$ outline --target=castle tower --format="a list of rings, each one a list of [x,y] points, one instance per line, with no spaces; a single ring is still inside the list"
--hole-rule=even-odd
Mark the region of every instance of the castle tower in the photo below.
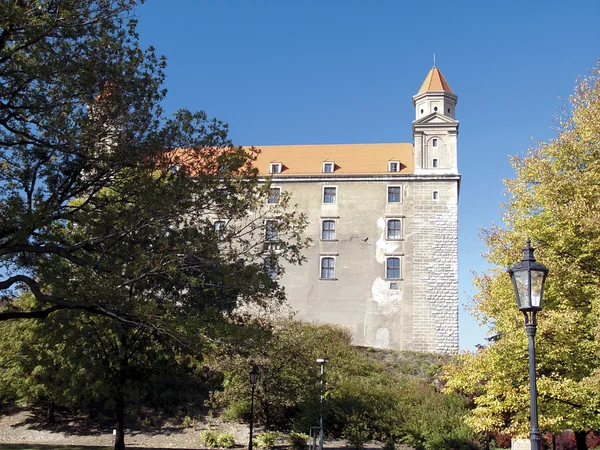
[[[414,289],[413,294],[414,349],[422,351],[453,352],[458,346],[458,204],[460,178],[457,165],[457,140],[459,123],[455,118],[456,96],[438,68],[434,66],[429,72],[419,91],[413,98],[416,114],[413,124],[414,154],[414,173],[419,179],[414,183],[412,208],[413,232],[412,236],[413,250]]]
[[[435,65],[429,72],[419,91],[413,98],[413,103],[415,107],[416,118],[413,122],[413,135],[415,151],[415,174],[457,174],[457,140],[459,123],[455,118],[455,109],[458,97],[452,91],[449,85],[439,69]]]

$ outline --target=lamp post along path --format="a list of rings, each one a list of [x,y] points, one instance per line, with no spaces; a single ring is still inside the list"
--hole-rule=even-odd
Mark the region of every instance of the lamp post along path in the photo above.
[[[329,360],[326,358],[319,358],[315,361],[320,364],[320,382],[321,386],[320,399],[320,410],[319,433],[319,449],[323,450],[323,407],[325,387],[325,365]]]
[[[527,245],[523,250],[523,257],[520,263],[512,265],[508,270],[513,286],[518,307],[523,313],[525,317],[525,327],[528,340],[530,391],[530,441],[532,450],[540,450],[541,435],[538,424],[537,392],[535,362],[535,337],[537,324],[536,317],[537,312],[541,310],[544,286],[548,271],[546,267],[536,261],[533,255],[535,249],[531,247],[531,242],[528,238]]]

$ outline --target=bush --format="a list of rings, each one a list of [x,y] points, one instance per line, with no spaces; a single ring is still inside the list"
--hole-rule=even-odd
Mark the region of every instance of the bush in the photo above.
[[[279,436],[279,432],[266,432],[261,434],[256,437],[256,444],[258,448],[269,450],[274,447]]]
[[[308,442],[310,438],[309,435],[302,433],[297,433],[291,430],[289,437],[289,442],[293,450],[305,450],[308,446]]]
[[[182,425],[185,428],[191,428],[194,424],[194,420],[188,415],[186,415],[183,420]]]
[[[347,439],[349,445],[356,450],[362,450],[369,437],[369,431],[368,426],[364,418],[355,413],[350,416],[342,434],[345,439]]]
[[[217,443],[218,447],[223,448],[231,448],[235,446],[235,437],[233,433],[223,433],[217,436]]]
[[[214,431],[210,430],[206,430],[200,433],[200,440],[203,445],[204,446],[208,448],[214,448],[218,447],[218,434]]]

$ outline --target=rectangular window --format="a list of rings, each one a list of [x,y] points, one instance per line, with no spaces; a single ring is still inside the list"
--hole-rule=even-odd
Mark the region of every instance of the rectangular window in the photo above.
[[[432,194],[432,199],[434,200],[438,200],[439,198],[439,192],[437,191],[433,191]]]
[[[264,258],[264,269],[267,274],[271,279],[276,279],[279,274],[278,266],[276,258],[275,258],[268,256]]]
[[[388,164],[388,171],[391,172],[399,172],[400,170],[400,166],[399,161],[389,161]]]
[[[265,223],[265,240],[268,241],[277,241],[278,239],[278,225],[277,221],[273,220],[267,220]]]
[[[321,239],[324,240],[334,240],[335,238],[335,220],[323,220],[322,223],[322,232]]]
[[[335,275],[335,257],[321,257],[321,262],[320,279],[334,279]]]
[[[386,263],[386,279],[400,279],[400,258],[396,257],[388,257]]]
[[[275,204],[279,202],[279,200],[281,193],[281,188],[277,187],[273,187],[275,188],[270,188],[268,200],[269,205],[270,204]]]
[[[219,233],[224,229],[226,224],[225,221],[221,220],[216,220],[213,225],[216,232]]]
[[[323,173],[333,173],[334,171],[334,163],[332,162],[324,162],[323,165],[323,170],[322,168]]]
[[[324,187],[323,192],[323,203],[336,203],[337,192],[337,188],[335,187]]]
[[[270,173],[273,174],[277,174],[281,173],[282,165],[281,163],[271,163],[270,166]]]
[[[438,145],[438,140],[437,138],[433,138],[432,141],[432,147],[437,147]]]
[[[401,239],[401,220],[399,219],[389,219],[387,222],[387,239],[393,240],[394,239]]]
[[[432,162],[432,166],[433,168],[437,168],[438,166],[438,160],[437,158],[433,158]]]
[[[387,201],[391,203],[392,202],[400,202],[401,200],[401,187],[399,186],[388,186],[387,195]]]

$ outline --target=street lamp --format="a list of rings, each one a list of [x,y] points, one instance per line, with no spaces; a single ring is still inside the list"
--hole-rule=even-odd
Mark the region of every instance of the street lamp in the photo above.
[[[518,307],[525,315],[525,327],[528,338],[530,386],[530,441],[532,450],[540,450],[541,435],[538,427],[537,394],[535,364],[535,352],[534,339],[536,332],[536,313],[542,309],[542,300],[545,280],[549,269],[536,261],[533,255],[535,249],[531,247],[531,240],[527,239],[527,245],[523,250],[523,257],[521,262],[513,265],[507,270],[511,278]]]
[[[256,384],[258,380],[259,376],[259,370],[257,366],[253,364],[252,370],[249,372],[251,389],[251,413],[250,417],[249,440],[249,447],[248,445],[249,450],[253,450],[253,433],[254,411],[254,397]]]
[[[320,384],[321,382],[320,403],[320,412],[319,433],[319,449],[323,450],[323,407],[325,383],[325,365],[329,360],[326,358],[319,358],[315,360],[320,366],[320,373],[321,377]]]

